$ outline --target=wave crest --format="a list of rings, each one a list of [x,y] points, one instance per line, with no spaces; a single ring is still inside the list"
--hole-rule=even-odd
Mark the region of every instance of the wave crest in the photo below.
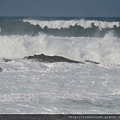
[[[120,22],[113,22],[115,21],[111,22],[102,21],[92,20],[83,20],[85,19],[77,20],[57,20],[47,21],[39,20],[27,19],[23,19],[23,22],[26,22],[31,24],[32,25],[39,25],[42,29],[46,27],[52,29],[57,29],[66,28],[70,28],[70,26],[76,26],[76,25],[84,28],[84,29],[88,28],[92,28],[92,24],[93,25],[99,28],[99,30],[101,30],[107,28],[114,28],[116,25],[116,27],[120,27]]]

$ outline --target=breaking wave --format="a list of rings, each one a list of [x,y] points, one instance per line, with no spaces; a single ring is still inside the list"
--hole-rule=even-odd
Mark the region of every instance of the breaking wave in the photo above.
[[[94,26],[99,28],[101,30],[107,28],[109,28],[120,27],[120,22],[108,22],[104,21],[90,20],[83,20],[85,19],[77,20],[67,20],[69,21],[65,20],[58,20],[50,21],[34,20],[24,19],[23,22],[27,22],[31,24],[32,25],[39,25],[42,29],[46,27],[52,29],[50,28],[54,29],[69,28],[72,26],[79,26],[84,28],[84,29],[88,28],[92,28],[92,25],[94,25]]]
[[[58,55],[72,59],[80,61],[90,60],[102,63],[119,64],[120,64],[120,18],[108,18],[109,20],[108,21],[103,19],[104,18],[98,18],[94,20],[92,18],[91,20],[87,19],[74,19],[64,18],[66,19],[60,18],[55,19],[47,18],[42,19],[40,18],[36,18],[32,19],[28,18],[13,18],[7,17],[9,18],[0,17],[0,58],[22,58],[26,56],[37,54],[41,54],[42,53],[48,55]],[[112,20],[115,19],[117,20]]]
[[[37,36],[23,35],[25,36],[18,35],[0,36],[0,58],[22,58],[26,56],[37,54],[41,54],[42,53],[48,55],[58,55],[72,59],[77,60],[83,61],[87,60],[91,60],[96,61],[101,63],[118,64],[120,63],[120,39],[116,37],[113,36],[115,35],[111,32],[108,32],[103,38],[93,37],[58,37],[50,35],[44,34],[40,34]]]
[[[106,21],[90,20],[78,19],[80,20],[75,19],[69,20],[53,20],[49,19],[45,20],[35,19],[17,19],[11,20],[7,19],[9,20],[0,20],[0,35],[30,35],[35,36],[40,34],[38,33],[42,33],[55,36],[66,37],[104,37],[106,33],[110,32],[110,31],[114,32],[115,36],[120,37],[120,22],[118,21]]]

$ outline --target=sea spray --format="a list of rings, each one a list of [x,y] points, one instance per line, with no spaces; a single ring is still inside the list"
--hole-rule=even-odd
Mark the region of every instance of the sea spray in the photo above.
[[[111,32],[108,32],[103,38],[91,37],[57,37],[49,35],[44,34],[40,34],[37,36],[32,36],[26,35],[22,36],[18,35],[2,36],[0,36],[0,58],[21,58],[29,55],[40,54],[42,53],[48,55],[58,55],[72,59],[77,60],[83,61],[87,60],[91,60],[96,61],[102,63],[119,64],[120,62],[120,39],[116,37],[115,38]]]

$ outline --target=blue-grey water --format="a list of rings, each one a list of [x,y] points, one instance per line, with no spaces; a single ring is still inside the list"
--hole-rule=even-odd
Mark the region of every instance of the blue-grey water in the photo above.
[[[116,35],[114,36],[120,37],[120,18],[114,17],[115,18],[95,17],[82,18],[66,17],[39,17],[35,18],[31,17],[0,17],[0,35],[32,35],[32,36],[40,34],[38,33],[43,33],[55,36],[72,37],[72,36],[77,37],[81,37],[79,36],[86,37],[103,37],[107,32],[111,31]],[[57,27],[52,27],[55,26]]]

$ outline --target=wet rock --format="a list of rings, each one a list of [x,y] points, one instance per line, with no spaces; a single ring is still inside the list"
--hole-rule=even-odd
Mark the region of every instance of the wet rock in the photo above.
[[[94,64],[99,64],[101,63],[89,60],[85,60],[85,62],[88,62]]]
[[[0,72],[4,71],[3,70],[0,66]]]
[[[4,62],[7,62],[12,61],[12,60],[4,58],[3,57]]]
[[[83,62],[71,60],[61,56],[49,56],[42,54],[38,55],[37,55],[25,57],[23,58],[30,59],[31,59],[35,61],[43,62],[47,62],[51,63],[56,62],[63,62],[76,63],[83,63]]]

